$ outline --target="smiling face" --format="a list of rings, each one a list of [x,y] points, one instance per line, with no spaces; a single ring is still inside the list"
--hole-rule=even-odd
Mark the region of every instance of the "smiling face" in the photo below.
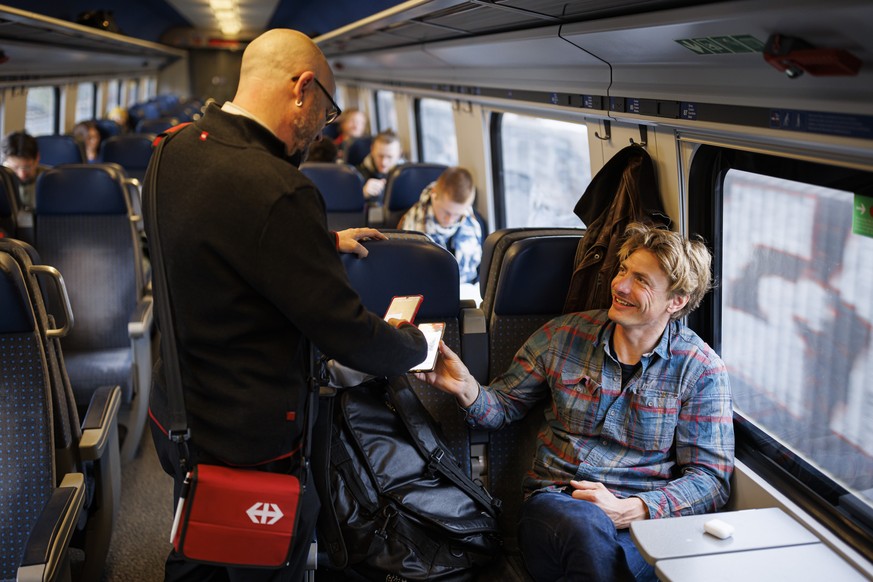
[[[618,273],[611,282],[612,296],[612,304],[608,313],[610,319],[629,331],[634,330],[661,333],[674,313],[683,307],[687,301],[687,297],[673,294],[669,290],[669,278],[660,265],[656,255],[647,249],[641,248],[634,252],[621,263]]]

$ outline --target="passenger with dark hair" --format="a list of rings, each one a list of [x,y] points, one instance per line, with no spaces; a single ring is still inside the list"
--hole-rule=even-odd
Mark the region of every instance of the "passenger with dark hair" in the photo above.
[[[388,175],[394,167],[401,163],[401,144],[395,133],[391,131],[384,131],[376,135],[373,139],[370,153],[357,168],[365,180],[363,191],[366,199],[381,202],[384,193]]]
[[[703,242],[688,240],[677,233],[636,223],[630,225],[619,253],[620,269],[611,283],[612,303],[610,309],[565,314],[552,320],[532,335],[516,354],[508,370],[482,388],[455,354],[441,342],[441,356],[434,371],[417,377],[456,397],[472,427],[494,430],[523,417],[538,400],[549,399],[532,466],[523,483],[526,498],[519,523],[519,543],[527,569],[536,580],[586,580],[597,581],[656,580],[653,569],[638,552],[627,529],[632,521],[714,512],[728,501],[734,444],[731,393],[727,371],[720,357],[680,320],[696,308],[711,285],[710,254]]]
[[[39,163],[40,156],[37,142],[35,138],[24,131],[17,131],[9,134],[4,138],[2,146],[3,164],[15,173],[19,181],[19,201],[22,208],[26,210],[32,210],[35,205],[35,187],[38,176],[48,168]]]
[[[467,169],[459,167],[450,167],[445,170],[436,181],[427,186],[423,191],[419,200],[400,218],[398,229],[418,231],[426,234],[436,243],[453,253],[458,263],[461,283],[474,283],[478,278],[478,270],[481,259],[483,235],[481,225],[474,214],[473,205],[475,198],[475,189],[472,176]]]
[[[96,122],[92,120],[90,121],[83,121],[79,123],[73,128],[72,135],[83,146],[87,161],[91,163],[98,161],[101,141],[102,137]]]
[[[323,136],[312,143],[305,161],[310,162],[325,162],[336,163],[339,158],[339,153],[337,147],[333,141]]]
[[[209,105],[202,118],[166,136],[155,177],[155,155],[146,176],[146,196],[156,196],[158,216],[145,215],[149,227],[157,220],[176,327],[177,348],[190,436],[188,446],[192,462],[247,467],[277,473],[301,470],[301,440],[306,431],[310,343],[326,355],[354,369],[381,377],[402,374],[425,358],[427,343],[419,329],[407,322],[388,321],[364,308],[344,269],[339,253],[368,254],[360,239],[386,237],[372,228],[350,229],[336,233],[328,231],[323,200],[315,186],[296,168],[324,126],[340,113],[331,96],[335,88],[333,73],[321,50],[303,33],[287,29],[273,29],[250,41],[242,56],[239,84],[232,102]],[[301,581],[320,505],[315,487],[307,486],[300,505],[293,549],[287,566],[276,570],[217,566],[189,561],[172,551],[166,563],[165,580]],[[163,469],[174,477],[174,501],[178,501],[185,472],[179,462],[179,447],[168,439],[169,413],[163,367],[158,372],[150,398],[151,430]],[[300,479],[312,484],[312,474]]]

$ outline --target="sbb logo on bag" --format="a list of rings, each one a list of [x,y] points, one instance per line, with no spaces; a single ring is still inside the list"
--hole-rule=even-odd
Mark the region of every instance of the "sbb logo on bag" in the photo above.
[[[246,511],[246,513],[254,524],[261,524],[272,525],[279,521],[285,515],[276,503],[262,502],[257,502]]]

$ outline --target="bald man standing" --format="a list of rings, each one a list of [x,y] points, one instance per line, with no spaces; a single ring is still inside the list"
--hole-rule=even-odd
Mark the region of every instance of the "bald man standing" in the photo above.
[[[323,199],[314,185],[296,169],[312,142],[340,112],[332,97],[335,87],[333,75],[321,51],[303,33],[275,28],[252,41],[243,54],[239,86],[233,101],[208,107],[202,119],[173,133],[164,146],[156,183],[158,210],[158,222],[173,310],[188,421],[192,462],[253,467],[272,472],[287,472],[298,465],[307,378],[307,339],[329,356],[353,368],[376,375],[400,375],[424,358],[427,344],[418,329],[407,324],[390,325],[364,308],[348,281],[338,252],[366,253],[360,238],[385,238],[373,229],[352,229],[334,234],[327,229]],[[320,503],[311,485],[302,504],[297,540],[290,565],[278,570],[227,568],[192,563],[171,552],[166,565],[166,580],[300,580]],[[150,405],[152,435],[164,470],[175,477],[177,499],[183,477],[176,445],[167,438],[168,414],[163,375],[157,374]]]

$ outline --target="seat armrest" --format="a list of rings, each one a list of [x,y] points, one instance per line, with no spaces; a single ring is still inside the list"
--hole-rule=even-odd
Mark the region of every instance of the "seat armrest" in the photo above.
[[[477,381],[482,385],[488,382],[488,362],[489,361],[487,328],[484,313],[480,308],[466,308],[461,309],[460,327],[461,335],[461,358]]]
[[[140,299],[128,323],[128,336],[133,339],[143,337],[150,333],[153,323],[153,297],[148,295]]]
[[[83,473],[70,473],[65,475],[63,480],[42,510],[36,523],[30,534],[24,554],[17,573],[17,580],[25,582],[55,580],[64,565],[68,548],[84,503],[85,488]]]
[[[117,429],[117,418],[121,400],[121,389],[118,385],[100,387],[93,395],[82,425],[82,435],[79,445],[80,454],[83,460],[97,460],[103,457],[106,448],[112,441],[113,431]]]

